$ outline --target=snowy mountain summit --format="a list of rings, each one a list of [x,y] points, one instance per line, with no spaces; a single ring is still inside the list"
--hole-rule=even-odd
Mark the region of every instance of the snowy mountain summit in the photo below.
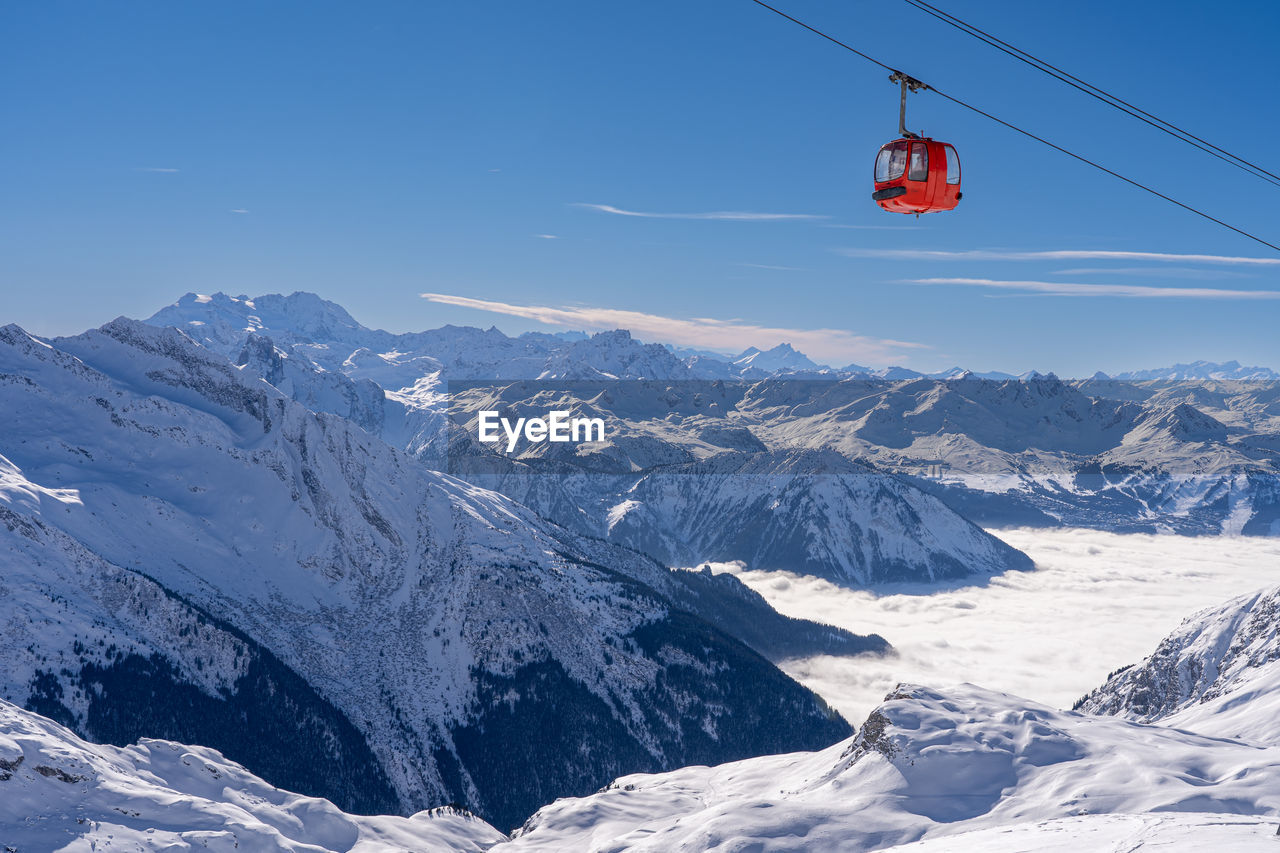
[[[732,360],[733,364],[743,370],[754,369],[767,374],[811,370],[816,370],[821,367],[802,353],[796,350],[788,343],[781,343],[765,352],[755,347],[748,348]]]

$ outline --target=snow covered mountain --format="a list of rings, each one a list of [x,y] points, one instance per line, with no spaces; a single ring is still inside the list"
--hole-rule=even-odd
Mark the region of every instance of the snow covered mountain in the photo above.
[[[1189,364],[1176,364],[1171,367],[1121,372],[1110,378],[1121,380],[1211,380],[1280,381],[1280,373],[1268,368],[1243,366],[1237,361],[1232,360],[1224,363],[1216,363],[1204,361],[1196,361]]]
[[[183,850],[241,851],[399,853],[480,853],[507,838],[480,819],[454,808],[440,808],[406,817],[346,814],[327,800],[297,795],[270,785],[214,750],[165,740],[147,739],[123,748],[86,742],[64,727],[0,699],[0,841],[8,851],[83,850],[126,850],[155,853]]]
[[[702,460],[646,473],[607,510],[607,537],[675,565],[739,560],[756,569],[783,569],[863,585],[894,581],[923,581],[1032,568],[1030,560],[951,511],[940,501],[874,469],[859,465],[832,451],[809,451],[746,453],[730,451]]]
[[[1275,816],[1280,807],[1280,746],[1260,746],[1113,718],[1061,711],[970,685],[939,689],[903,685],[887,697],[854,738],[818,752],[765,757],[713,767],[689,767],[666,774],[625,776],[591,797],[561,800],[538,811],[497,853],[602,849],[637,851],[703,851],[723,848],[822,851],[877,850],[926,839],[920,850],[1045,849],[1039,837],[1072,831],[1070,850],[1114,849],[1085,842],[1114,833],[1116,823],[1137,829],[1131,846],[1147,831],[1170,837],[1167,814],[1222,846],[1205,849],[1233,849],[1225,839],[1240,838],[1244,844],[1274,843]],[[1025,847],[982,846],[1014,825]],[[1099,821],[1098,815],[1150,815],[1150,821]]]
[[[1277,535],[1280,521],[1280,383],[1243,389],[1238,383],[1067,383],[1055,378],[994,382],[967,377],[948,381],[811,380],[740,383],[595,384],[497,383],[452,390],[454,413],[496,408],[524,416],[554,398],[557,406],[604,419],[611,427],[606,442],[582,447],[569,455],[519,449],[520,460],[561,474],[575,470],[650,473],[656,481],[679,468],[727,451],[801,457],[805,451],[836,452],[866,469],[871,465],[898,493],[926,492],[963,516],[990,526],[1063,524],[1127,531]],[[583,507],[593,519],[627,499],[638,475],[599,492],[599,501],[617,498],[602,509],[586,490],[529,497],[507,482],[496,487],[571,525],[557,508]],[[810,571],[834,578],[847,574],[836,562]],[[455,416],[455,425],[474,436],[474,423]],[[690,494],[711,498],[713,492],[685,489]],[[451,462],[463,459],[455,444]]]
[[[728,415],[768,446],[828,447],[904,478],[976,521],[995,526],[1020,524],[1094,526],[1112,530],[1278,535],[1280,526],[1280,385],[1222,387],[1095,382],[1066,383],[1051,376],[1027,381],[919,380],[890,383],[852,380],[828,383],[756,383]]]
[[[1178,629],[1163,640],[1147,659],[1112,676],[1108,682],[1081,700],[1078,707],[1091,713],[1114,715],[1146,723],[1158,723],[1217,737],[1229,738],[1280,747],[1280,597],[1280,586],[1237,598],[1188,617]]]
[[[695,461],[674,460],[630,475],[589,472],[568,473],[562,465],[542,465],[534,458],[515,465],[489,454],[477,456],[452,455],[453,470],[471,481],[502,492],[566,526],[642,551],[669,565],[695,566],[707,562],[741,561],[755,569],[795,571],[853,585],[934,580],[1033,568],[1030,559],[956,514],[939,500],[897,479],[831,451],[724,451]],[[470,461],[473,473],[459,472]]]
[[[1031,567],[1028,560],[913,486],[833,454],[799,450],[770,452],[745,428],[705,417],[732,405],[746,386],[729,390],[719,383],[687,381],[689,371],[664,347],[636,345],[624,331],[572,342],[564,355],[550,355],[543,370],[567,378],[494,384],[451,382],[446,398],[439,371],[379,400],[374,382],[319,367],[297,343],[299,332],[287,333],[295,343],[293,355],[256,331],[247,333],[235,362],[310,408],[341,415],[431,465],[507,495],[571,529],[641,550],[670,565],[695,566],[707,561],[743,560],[756,567],[793,569],[855,584],[950,577]],[[554,445],[524,454],[518,466],[471,441],[447,444],[444,407],[452,403],[455,415],[493,406],[521,415],[543,415],[550,397],[575,411],[607,418],[611,424],[646,422],[637,435],[617,433],[589,452],[540,458],[535,454],[556,452]],[[673,413],[688,418],[688,428],[670,429]],[[731,452],[715,462],[704,457],[723,450]],[[661,434],[644,433],[654,423],[665,429]],[[660,382],[635,378],[656,373]],[[211,343],[230,350],[219,335]],[[312,330],[317,324],[304,319],[299,325]],[[616,360],[619,352],[641,360]]]
[[[822,367],[787,343],[782,343],[770,349],[763,351],[755,347],[749,347],[732,360],[732,364],[743,373],[754,370],[766,375],[782,372],[792,372],[818,370]]]
[[[938,837],[890,848],[895,853],[1052,853],[1080,853],[1084,851],[1106,851],[1112,853],[1141,850],[1175,850],[1184,853],[1268,853],[1275,848],[1275,818],[1233,814],[1164,812],[1153,814],[1094,814],[1005,825]]]
[[[541,375],[568,378],[591,378],[595,373],[562,373],[567,348],[592,337],[582,332],[526,333],[512,339],[495,329],[446,326],[431,331],[398,335],[363,327],[342,307],[305,291],[285,296],[274,294],[255,297],[188,293],[147,320],[149,324],[179,327],[195,339],[231,358],[248,331],[265,335],[289,352],[298,344],[328,370],[341,369],[346,360],[375,374],[370,377],[389,389],[411,384],[417,377],[443,367],[451,378],[535,378]],[[765,351],[751,345],[736,356],[659,344],[689,370],[689,378],[712,379],[723,378],[760,379],[778,376],[816,374],[836,378],[875,378],[897,381],[920,378],[955,379],[965,376],[1000,381],[1011,379],[1032,380],[1047,376],[1038,372],[971,371],[961,367],[927,373],[900,366],[874,368],[853,363],[837,369],[817,363],[785,342]],[[1235,361],[1220,363],[1197,361],[1164,368],[1120,372],[1110,377],[1100,372],[1091,378],[1133,381],[1162,380],[1280,380],[1280,372],[1264,367],[1246,367]],[[631,375],[637,378],[676,378],[678,370],[652,352],[643,358],[632,352],[622,357],[637,368]],[[594,349],[604,349],[606,359],[618,357],[611,344],[600,342]],[[547,369],[545,361],[557,355],[560,366]],[[590,367],[618,377],[624,376],[593,363]],[[605,333],[617,341],[618,332]]]
[[[549,354],[540,377],[566,379],[652,379],[675,380],[692,378],[692,373],[686,364],[660,344],[640,344],[632,339],[630,333],[624,330],[597,333],[589,338],[574,342]]]
[[[558,796],[589,791],[620,773],[824,745],[847,733],[846,723],[753,651],[689,611],[732,593],[672,572],[630,551],[571,533],[500,496],[430,470],[342,417],[314,412],[176,331],[122,319],[80,336],[44,341],[11,326],[0,329],[0,408],[12,415],[0,440],[0,501],[4,596],[0,596],[0,694],[97,739],[126,743],[140,736],[171,736],[217,748],[276,785],[300,755],[313,755],[287,787],[332,797],[342,808],[410,811],[458,800],[503,827]],[[361,395],[331,397],[359,411]],[[753,612],[749,601],[735,605],[743,619]],[[832,628],[823,642],[843,642]]]
[[[343,308],[309,293],[298,292],[290,295],[241,296],[188,294],[145,321],[151,325],[177,327],[202,344],[234,360],[250,334],[269,338],[284,352],[301,361],[358,379],[371,379],[390,391],[404,388],[435,372],[449,379],[505,379],[694,378],[686,362],[660,344],[641,344],[623,330],[599,333],[594,336],[527,334],[512,338],[495,329],[448,326],[429,331],[399,335],[360,326]]]

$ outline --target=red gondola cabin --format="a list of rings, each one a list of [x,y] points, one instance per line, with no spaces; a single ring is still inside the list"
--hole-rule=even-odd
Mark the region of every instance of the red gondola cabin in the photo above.
[[[875,190],[872,197],[885,210],[898,213],[917,214],[955,209],[962,196],[959,160],[953,147],[949,144],[925,138],[901,138],[886,144],[880,149],[875,162]]]

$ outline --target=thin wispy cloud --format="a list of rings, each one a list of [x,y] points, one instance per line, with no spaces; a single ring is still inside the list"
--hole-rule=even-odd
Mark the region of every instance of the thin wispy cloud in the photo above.
[[[976,261],[1094,260],[1131,260],[1167,263],[1198,263],[1203,264],[1280,266],[1280,258],[1239,257],[1202,254],[1184,254],[1120,251],[1090,250],[1018,251],[980,250],[951,251],[903,249],[836,249],[838,253],[849,257],[905,260]]]
[[[1174,267],[1116,267],[1096,268],[1075,268],[1052,271],[1052,275],[1107,275],[1130,276],[1150,276],[1164,278],[1176,278],[1210,280],[1219,280],[1227,278],[1251,278],[1256,274],[1239,271],[1210,268]]]
[[[805,214],[768,213],[744,211],[720,211],[693,213],[659,213],[628,210],[605,204],[581,203],[574,203],[573,206],[621,216],[657,219],[748,221],[776,221],[819,220],[829,218],[821,215]]]
[[[229,212],[233,214],[248,214],[250,211],[247,209],[239,208],[231,209]]]
[[[786,342],[817,359],[841,364],[856,361],[883,363],[901,360],[909,353],[929,348],[925,344],[862,336],[842,329],[801,329],[764,326],[741,321],[709,318],[676,318],[628,310],[569,306],[563,307],[514,304],[441,293],[421,293],[421,297],[432,302],[528,319],[551,326],[592,331],[626,329],[642,339],[700,348],[738,351],[749,345],[767,348]]]
[[[179,168],[147,167],[136,167],[135,171],[151,173],[160,173],[171,174],[180,172]]]
[[[1173,299],[1243,300],[1269,300],[1280,299],[1280,291],[1166,287],[1134,285],[1051,282],[1028,280],[996,280],[984,278],[943,278],[904,279],[904,283],[920,285],[936,285],[976,287],[1059,296],[1080,296]]]
[[[781,265],[776,265],[752,263],[739,263],[735,265],[737,266],[758,269],[776,271],[810,271],[809,269],[797,267]]]
[[[539,239],[549,240],[553,240],[558,239],[558,235],[548,234],[536,234],[535,237]]]

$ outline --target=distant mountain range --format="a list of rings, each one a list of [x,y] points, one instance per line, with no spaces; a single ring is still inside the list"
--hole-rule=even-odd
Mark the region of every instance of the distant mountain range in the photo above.
[[[442,370],[450,378],[578,378],[755,379],[781,377],[912,379],[1031,379],[1051,375],[1032,370],[1017,374],[995,371],[972,371],[959,367],[927,373],[900,366],[873,368],[852,363],[839,368],[817,363],[785,342],[765,351],[752,346],[735,355],[697,349],[639,343],[623,330],[590,334],[578,331],[551,333],[529,332],[511,338],[494,327],[485,330],[447,325],[427,332],[394,334],[363,327],[342,307],[305,291],[285,296],[274,294],[255,297],[189,293],[148,319],[147,323],[178,327],[229,357],[250,330],[287,349],[298,343],[307,343],[306,355],[327,370],[341,370],[354,378],[372,378],[385,388],[401,387],[431,370]],[[1090,378],[1132,380],[1279,380],[1280,373],[1263,367],[1244,367],[1234,361],[1219,364],[1201,361],[1164,368],[1124,372],[1112,376],[1099,372]]]
[[[1176,364],[1172,367],[1124,372],[1109,378],[1123,380],[1164,380],[1168,381],[1191,380],[1219,380],[1272,381],[1280,379],[1280,373],[1267,368],[1242,366],[1235,360],[1222,363],[1215,363],[1204,361],[1198,361],[1188,364]]]
[[[1280,385],[1268,379],[1242,383],[1222,378],[1060,380],[1052,374],[984,377],[956,369],[937,379],[896,367],[872,374],[807,368],[812,362],[785,345],[726,361],[637,342],[625,330],[586,336],[507,335],[461,326],[399,336],[362,327],[341,307],[310,294],[247,298],[188,294],[146,322],[177,327],[310,408],[338,414],[425,462],[503,492],[574,530],[640,547],[667,563],[739,558],[755,565],[797,568],[844,582],[869,583],[951,574],[1013,567],[963,529],[924,509],[930,496],[967,519],[985,525],[1076,525],[1116,530],[1280,535]],[[523,454],[515,468],[486,448],[463,448],[448,421],[450,403],[474,409],[487,402],[532,412],[546,391],[609,419],[616,434],[589,453],[551,458]],[[768,469],[802,477],[807,464],[812,485],[844,478],[821,515],[859,534],[833,550],[826,535],[778,536]],[[912,560],[895,562],[894,547],[869,544],[876,503],[852,479],[884,477],[883,495],[896,495],[922,517],[921,527],[956,531]],[[860,466],[862,474],[840,473],[807,451],[833,451]],[[731,502],[707,484],[733,467],[737,493]],[[708,520],[723,516],[759,536],[730,535]],[[611,403],[598,394],[624,379],[627,394]],[[695,488],[681,469],[710,475]],[[628,491],[634,487],[651,497],[642,507]],[[804,490],[791,490],[797,512],[805,504]],[[539,484],[524,475],[555,474]],[[627,472],[611,480],[593,474]]]

